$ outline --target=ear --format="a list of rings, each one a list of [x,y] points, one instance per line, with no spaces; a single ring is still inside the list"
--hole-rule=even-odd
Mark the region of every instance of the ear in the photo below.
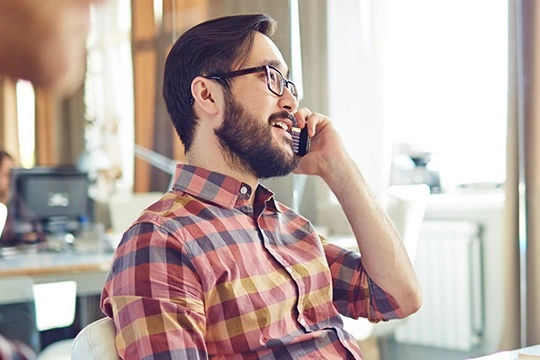
[[[205,78],[201,76],[197,76],[191,83],[191,91],[195,102],[201,109],[203,111],[210,115],[215,115],[219,113],[219,107],[215,100],[219,100],[221,93],[220,94],[221,89],[215,82],[209,79]]]

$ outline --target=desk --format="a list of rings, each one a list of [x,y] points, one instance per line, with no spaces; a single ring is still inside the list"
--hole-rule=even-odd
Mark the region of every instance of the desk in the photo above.
[[[5,258],[0,258],[0,277],[28,276],[32,278],[36,284],[43,283],[48,283],[60,281],[73,280],[77,282],[77,295],[96,295],[100,294],[108,271],[111,263],[112,256],[112,252],[84,251],[75,251],[47,252],[38,252],[23,253]]]
[[[468,359],[471,360],[515,360],[518,358],[518,354],[523,354],[540,356],[540,344],[533,346],[524,348],[511,351],[506,351],[497,353],[490,355],[472,359]]]

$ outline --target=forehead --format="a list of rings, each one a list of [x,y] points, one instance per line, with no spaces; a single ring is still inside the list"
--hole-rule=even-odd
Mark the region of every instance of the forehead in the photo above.
[[[281,53],[273,41],[268,37],[262,33],[256,32],[254,37],[253,46],[245,64],[244,67],[253,67],[267,64],[272,65],[279,69],[284,74],[288,74],[288,68]]]

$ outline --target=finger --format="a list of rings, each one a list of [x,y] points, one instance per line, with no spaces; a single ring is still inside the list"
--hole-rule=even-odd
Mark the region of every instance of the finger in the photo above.
[[[304,108],[297,110],[294,114],[294,116],[297,122],[297,127],[301,128],[302,129],[306,124],[307,119],[312,113],[309,109],[305,108]]]
[[[311,137],[315,136],[317,129],[317,127],[325,123],[331,123],[330,119],[324,115],[323,115],[319,113],[311,113],[306,120],[307,121],[308,131],[308,135]]]

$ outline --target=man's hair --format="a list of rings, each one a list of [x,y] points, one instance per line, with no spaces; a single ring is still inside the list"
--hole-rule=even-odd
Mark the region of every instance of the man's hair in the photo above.
[[[193,109],[193,98],[191,92],[191,84],[195,76],[225,73],[232,70],[232,66],[239,66],[246,61],[252,48],[254,36],[256,31],[271,37],[276,29],[276,21],[268,15],[260,14],[222,17],[210,20],[197,25],[185,32],[174,44],[167,58],[164,71],[163,94],[167,108],[173,124],[184,146],[186,153],[190,149],[198,119]],[[226,91],[230,88],[227,81],[220,82]]]

